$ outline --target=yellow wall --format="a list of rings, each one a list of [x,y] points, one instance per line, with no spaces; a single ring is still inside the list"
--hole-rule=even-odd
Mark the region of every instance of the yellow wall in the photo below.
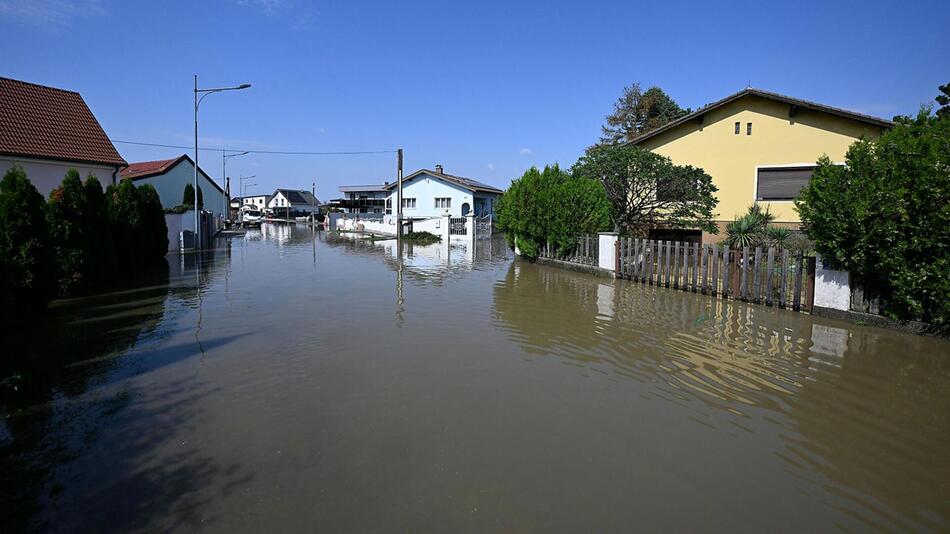
[[[755,200],[756,166],[814,164],[822,154],[826,154],[835,162],[843,162],[848,147],[860,137],[876,138],[882,133],[880,127],[851,119],[807,109],[799,109],[796,116],[789,118],[789,104],[750,95],[711,111],[705,115],[703,124],[693,120],[643,141],[639,146],[671,158],[674,164],[687,164],[703,168],[712,178],[718,189],[717,220],[725,222],[744,212]],[[791,201],[771,201],[762,203],[769,205],[778,222],[797,223],[800,219]],[[746,135],[747,122],[753,123],[752,136]],[[734,134],[734,124],[741,121],[740,135]]]

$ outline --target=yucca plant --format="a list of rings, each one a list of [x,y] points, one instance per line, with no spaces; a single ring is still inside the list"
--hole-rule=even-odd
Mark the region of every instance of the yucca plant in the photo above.
[[[732,248],[753,247],[759,242],[761,235],[761,230],[759,222],[755,216],[751,216],[747,214],[737,218],[728,224],[726,230],[727,234],[726,243]]]
[[[789,243],[791,239],[792,233],[787,227],[768,226],[765,232],[765,241],[764,246],[782,248],[789,248]]]

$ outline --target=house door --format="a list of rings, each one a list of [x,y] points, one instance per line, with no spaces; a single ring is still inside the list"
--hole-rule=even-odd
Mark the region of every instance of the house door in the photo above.
[[[461,208],[461,212],[462,216],[466,216],[469,214],[470,210],[470,206],[467,202],[462,204]]]

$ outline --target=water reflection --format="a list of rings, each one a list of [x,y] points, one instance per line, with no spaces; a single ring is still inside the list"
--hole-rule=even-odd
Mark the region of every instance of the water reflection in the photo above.
[[[514,262],[493,290],[497,325],[529,354],[562,359],[565,363],[632,381],[640,396],[660,398],[684,407],[680,416],[717,430],[736,428],[759,437],[776,436],[785,445],[775,453],[786,463],[784,468],[829,505],[856,520],[858,526],[906,530],[943,528],[950,514],[950,453],[950,361],[946,341],[851,325],[804,315],[612,280],[604,280],[556,269]]]
[[[38,529],[187,531],[265,528],[343,531],[419,530],[506,531],[751,530],[941,530],[947,527],[950,384],[946,342],[601,278],[515,260],[502,241],[419,245],[327,234],[302,225],[264,226],[191,257],[171,256],[167,274],[105,295],[65,304],[58,323],[29,337],[50,348],[72,347],[59,376],[49,378],[37,399],[10,407],[3,422],[3,487],[25,488],[4,511],[38,503]]]
[[[150,362],[130,366],[126,358],[130,352],[152,350],[171,334],[169,327],[188,308],[200,308],[201,290],[214,283],[217,276],[225,272],[230,255],[230,242],[217,240],[214,249],[198,254],[170,255],[157,267],[117,279],[116,283],[96,295],[53,302],[48,313],[14,332],[5,331],[0,339],[6,356],[0,359],[0,376],[4,377],[0,392],[0,486],[9,489],[0,493],[0,524],[14,531],[27,528],[52,467],[73,458],[87,441],[121,411],[132,413],[137,409],[133,398],[127,390],[89,397],[86,392],[100,387],[107,376],[112,380],[172,362],[191,353],[190,347],[182,350],[171,347],[156,351]],[[143,440],[154,439],[147,426],[145,414],[139,413],[143,426],[133,432],[135,439],[125,439],[126,446],[133,448]],[[169,415],[176,410],[168,407]]]

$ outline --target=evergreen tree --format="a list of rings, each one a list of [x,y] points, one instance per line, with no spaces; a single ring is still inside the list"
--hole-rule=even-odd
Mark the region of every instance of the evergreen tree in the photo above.
[[[635,83],[631,86],[625,87],[623,94],[614,105],[614,109],[612,113],[606,116],[606,123],[602,128],[601,144],[615,144],[629,141],[638,136],[657,128],[690,112],[679,107],[677,103],[659,87],[652,87],[642,93],[639,83]]]
[[[6,173],[0,184],[0,314],[6,326],[12,317],[20,317],[45,310],[55,291],[54,275],[49,233],[46,219],[44,198],[31,183],[22,168],[15,166]]]

